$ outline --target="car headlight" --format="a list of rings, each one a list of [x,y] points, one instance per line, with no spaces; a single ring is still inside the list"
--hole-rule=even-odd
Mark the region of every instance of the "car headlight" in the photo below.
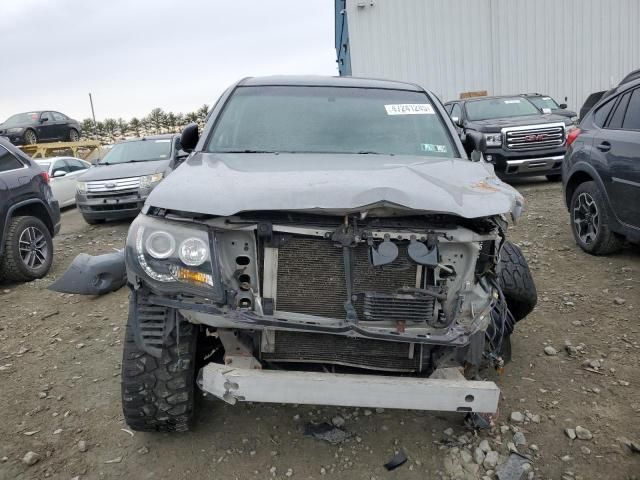
[[[574,116],[570,118],[570,119],[574,125],[577,125],[578,123],[578,116]]]
[[[126,247],[128,266],[132,265],[138,273],[158,283],[167,285],[180,284],[180,293],[184,290],[210,297],[215,296],[215,285],[209,233],[205,226],[168,221],[144,215],[139,215],[129,229]]]
[[[158,183],[163,179],[163,173],[157,173],[155,174],[143,176],[140,177],[140,187],[144,188],[148,188],[154,186]]]
[[[8,130],[7,128],[7,133],[20,133],[25,129],[21,128],[9,128]]]
[[[80,181],[76,183],[77,192],[80,193],[86,193],[87,191],[87,183],[85,182],[80,182]]]
[[[485,134],[486,143],[488,147],[492,147],[501,146],[502,144],[502,135],[499,133],[494,133],[492,134]]]

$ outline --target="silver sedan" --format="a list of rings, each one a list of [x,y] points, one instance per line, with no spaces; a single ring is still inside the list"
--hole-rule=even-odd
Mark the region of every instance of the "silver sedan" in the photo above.
[[[35,159],[41,168],[49,174],[51,186],[54,198],[59,202],[60,207],[75,205],[75,198],[77,178],[89,168],[91,164],[83,160],[72,157],[53,157],[44,159]]]

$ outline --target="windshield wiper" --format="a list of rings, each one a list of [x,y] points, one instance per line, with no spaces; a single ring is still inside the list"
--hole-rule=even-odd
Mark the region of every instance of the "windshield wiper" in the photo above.
[[[373,151],[358,151],[357,154],[360,155],[387,155],[394,156],[394,154],[392,153],[387,154],[379,152]]]
[[[216,153],[271,153],[276,154],[279,152],[265,150],[245,149],[241,149],[237,150],[223,150]]]

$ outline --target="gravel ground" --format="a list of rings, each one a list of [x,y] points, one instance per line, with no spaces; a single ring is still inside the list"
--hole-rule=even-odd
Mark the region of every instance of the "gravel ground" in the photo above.
[[[539,306],[518,328],[513,339],[513,361],[499,380],[503,397],[495,430],[477,433],[465,429],[460,415],[403,411],[246,404],[232,406],[200,398],[197,424],[191,433],[175,435],[129,432],[120,411],[120,360],[127,306],[126,289],[98,298],[60,295],[44,288],[63,271],[78,252],[103,253],[122,246],[128,224],[118,223],[88,227],[74,208],[63,213],[63,231],[56,241],[55,265],[49,277],[26,285],[0,285],[0,479],[27,478],[91,479],[96,478],[166,479],[209,478],[242,479],[286,478],[401,479],[481,478],[495,470],[493,461],[503,462],[511,447],[528,456],[532,463],[531,476],[542,479],[640,479],[640,454],[632,450],[640,441],[640,249],[631,246],[616,255],[596,259],[581,252],[573,242],[559,184],[532,181],[516,185],[529,202],[523,220],[511,230],[511,238],[522,247],[532,267],[539,293]],[[351,436],[338,446],[302,436],[306,421],[330,421],[336,417]],[[410,460],[391,473],[382,466],[400,448]]]

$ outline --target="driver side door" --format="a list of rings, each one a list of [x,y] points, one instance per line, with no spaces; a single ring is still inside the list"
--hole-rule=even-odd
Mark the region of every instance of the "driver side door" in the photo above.
[[[56,127],[54,119],[51,112],[41,112],[36,129],[38,141],[43,141],[50,140],[55,138],[55,133]]]

